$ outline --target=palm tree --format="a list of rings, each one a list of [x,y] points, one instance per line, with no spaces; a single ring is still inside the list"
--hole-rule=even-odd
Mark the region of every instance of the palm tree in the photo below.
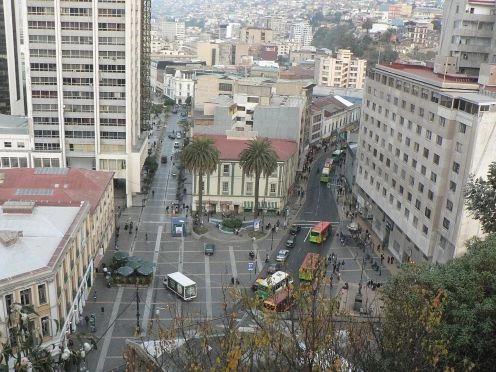
[[[273,148],[269,138],[256,138],[251,140],[249,146],[241,151],[240,156],[240,165],[245,175],[250,176],[254,175],[255,179],[255,201],[254,214],[257,218],[259,210],[258,206],[259,192],[259,185],[260,177],[263,175],[267,177],[275,171],[277,167],[277,155]]]
[[[199,180],[198,185],[198,189],[200,214],[203,214],[203,206],[202,202],[203,196],[203,176],[206,174],[211,174],[216,170],[219,159],[219,151],[214,145],[214,143],[211,139],[203,137],[197,137],[182,150],[181,155],[181,160],[184,167],[192,172],[194,177],[197,172]]]

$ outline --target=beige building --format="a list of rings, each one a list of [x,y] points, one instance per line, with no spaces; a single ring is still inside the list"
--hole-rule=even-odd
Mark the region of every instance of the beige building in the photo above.
[[[401,262],[409,261],[443,263],[466,252],[466,239],[482,234],[480,224],[469,216],[464,206],[464,187],[469,176],[486,177],[490,163],[496,161],[496,99],[479,93],[476,79],[442,76],[425,67],[408,65],[392,64],[375,68],[368,77],[362,107],[361,122],[357,154],[356,195],[362,215],[371,219],[373,230],[393,255]]]
[[[248,43],[230,42],[197,42],[197,56],[200,60],[205,61],[207,66],[222,65],[237,65],[242,63],[243,57],[253,55],[254,52]]]
[[[248,147],[250,138],[230,138],[224,135],[208,135],[214,142],[220,153],[217,170],[212,174],[204,177],[203,207],[208,211],[223,212],[231,211],[235,213],[250,212],[254,210],[254,177],[245,176],[239,164],[239,156],[242,150]],[[279,139],[270,139],[273,147],[278,157],[278,163],[276,171],[267,178],[261,176],[260,183],[259,209],[270,211],[282,211],[285,207],[294,182],[298,160],[298,149],[297,142]],[[193,185],[193,209],[198,210],[198,178],[195,174]]]
[[[349,50],[341,49],[335,54],[317,54],[315,58],[315,75],[314,79],[317,85],[322,86],[349,88],[363,88],[365,83],[366,71],[367,64],[366,60],[353,57],[353,53]]]
[[[8,115],[0,114],[0,168],[22,168],[31,167],[33,163],[32,157],[34,148],[33,138],[31,134],[28,118]],[[37,158],[40,165],[41,167],[41,159]]]
[[[272,44],[274,41],[273,32],[271,29],[254,27],[245,27],[241,29],[241,41],[250,44]]]
[[[110,242],[115,226],[113,195],[113,173],[61,168],[4,169],[0,174],[0,202],[2,206],[0,218],[0,303],[0,342],[4,342],[9,336],[9,312],[14,303],[32,307],[36,313],[29,316],[35,328],[42,336],[45,343],[64,344],[66,331],[75,330],[81,320],[80,316],[93,284],[94,272]],[[57,332],[57,321],[61,327]]]

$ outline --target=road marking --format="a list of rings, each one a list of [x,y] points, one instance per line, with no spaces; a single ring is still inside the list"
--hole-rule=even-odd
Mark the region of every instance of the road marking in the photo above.
[[[141,327],[142,333],[146,337],[146,330],[148,329],[147,325],[150,318],[150,313],[152,310],[151,305],[153,294],[153,286],[148,286],[145,302],[145,309],[148,309],[148,311],[144,311]],[[157,266],[160,249],[160,244],[162,231],[163,227],[159,225],[157,233],[157,238],[155,244],[154,254],[153,259],[153,271],[152,278],[156,277],[157,271]]]
[[[109,322],[110,326],[105,335],[103,343],[100,350],[101,350],[99,357],[97,366],[95,370],[97,372],[103,371],[104,364],[108,353],[108,351],[112,337],[113,330],[116,323],[115,323],[121,302],[124,289],[122,286],[118,290],[117,295],[115,299],[110,318]]]
[[[310,229],[309,229],[305,237],[304,242],[306,242],[311,231]]]
[[[256,261],[257,267],[257,271],[256,269],[255,274],[262,272],[263,264],[258,251],[258,245],[256,241],[256,239],[253,243],[253,250],[255,254]]]
[[[206,304],[207,316],[207,320],[211,320],[212,318],[212,301],[211,288],[210,273],[210,269],[209,256],[205,254],[205,282]]]
[[[238,276],[236,264],[236,261],[233,246],[229,246],[230,261],[231,265],[231,269],[232,277],[237,278]]]

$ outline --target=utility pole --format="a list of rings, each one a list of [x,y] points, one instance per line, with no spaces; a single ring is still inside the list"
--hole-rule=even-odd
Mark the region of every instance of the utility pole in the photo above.
[[[135,335],[136,337],[140,336],[140,321],[139,302],[139,296],[138,287],[136,284],[136,326]]]

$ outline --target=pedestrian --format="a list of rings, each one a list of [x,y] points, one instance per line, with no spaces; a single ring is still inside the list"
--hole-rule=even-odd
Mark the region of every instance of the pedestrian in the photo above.
[[[394,262],[394,256],[391,256],[391,264],[395,263]]]
[[[387,263],[390,264],[390,256],[388,255],[387,259]]]
[[[90,319],[88,315],[86,315],[84,319],[85,319],[86,324],[87,328],[89,325],[89,321]]]
[[[234,277],[232,277],[231,280],[231,284],[234,285],[235,281]]]
[[[239,285],[240,283],[239,279],[236,278],[236,285],[240,286]]]
[[[333,263],[333,273],[337,272],[336,271],[336,265],[337,264]]]
[[[138,230],[138,226],[136,226],[135,231],[137,234]]]
[[[341,279],[341,275],[338,271],[337,276],[339,282]]]
[[[380,257],[381,261],[381,264],[383,264],[384,259],[384,255],[382,252]]]
[[[95,302],[97,297],[96,291],[95,289],[94,291],[93,298]]]
[[[145,238],[146,242],[148,239],[148,235],[149,234],[145,233]]]

